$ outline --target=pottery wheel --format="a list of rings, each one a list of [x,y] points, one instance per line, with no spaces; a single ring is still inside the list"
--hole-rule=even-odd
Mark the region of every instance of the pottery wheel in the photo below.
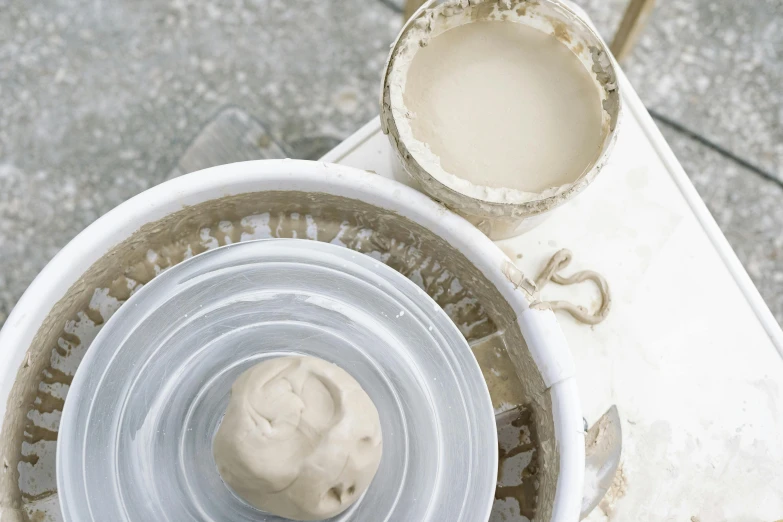
[[[476,521],[488,516],[496,476],[497,442],[492,405],[479,367],[459,330],[436,303],[405,277],[372,258],[333,245],[303,240],[266,240],[241,243],[204,253],[167,270],[133,295],[100,332],[80,366],[69,393],[60,428],[57,457],[58,483],[65,521],[164,521],[223,520],[268,521],[283,520],[258,510],[238,498],[220,481],[210,447],[229,398],[231,384],[243,370],[267,358],[294,354],[313,355],[338,364],[360,382],[380,411],[385,448],[379,472],[364,497],[334,520]]]

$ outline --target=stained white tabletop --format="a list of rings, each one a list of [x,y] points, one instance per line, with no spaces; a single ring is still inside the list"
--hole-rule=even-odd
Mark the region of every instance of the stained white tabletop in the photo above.
[[[773,521],[783,518],[783,333],[628,81],[621,75],[624,109],[617,145],[608,163],[592,185],[530,233],[497,243],[529,277],[535,277],[555,250],[568,247],[575,256],[569,270],[595,269],[608,279],[614,301],[607,321],[593,327],[580,324],[564,313],[558,316],[575,358],[584,415],[591,425],[612,403],[618,406],[622,420],[623,450],[621,469],[609,494],[587,520],[594,521]],[[350,165],[408,183],[376,118],[324,157],[324,161]],[[576,287],[547,286],[544,298],[563,297],[589,306],[597,304],[598,294],[589,282]]]

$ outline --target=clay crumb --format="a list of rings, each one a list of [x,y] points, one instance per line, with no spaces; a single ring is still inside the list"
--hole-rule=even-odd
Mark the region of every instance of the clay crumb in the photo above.
[[[551,21],[554,32],[554,36],[559,40],[564,43],[571,43],[571,36],[566,25],[562,22],[553,20]]]
[[[599,504],[600,509],[610,518],[616,506],[616,502],[626,494],[627,481],[622,463],[617,470],[613,481],[609,489],[604,497]]]

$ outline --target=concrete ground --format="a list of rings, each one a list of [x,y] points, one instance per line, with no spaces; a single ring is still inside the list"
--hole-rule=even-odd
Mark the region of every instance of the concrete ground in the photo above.
[[[0,325],[31,280],[62,246],[92,221],[126,199],[166,179],[192,139],[219,110],[228,105],[239,106],[261,121],[292,157],[316,158],[377,113],[378,81],[390,43],[400,27],[399,0],[341,0],[337,3],[311,0],[250,0],[226,2],[170,0],[38,2],[0,0]],[[775,0],[746,3],[723,0],[661,0],[640,43],[623,67],[648,107],[783,181],[783,4]],[[783,182],[770,181],[671,125],[661,124],[661,128],[778,319],[783,323]],[[606,38],[610,38],[627,0],[581,0]]]

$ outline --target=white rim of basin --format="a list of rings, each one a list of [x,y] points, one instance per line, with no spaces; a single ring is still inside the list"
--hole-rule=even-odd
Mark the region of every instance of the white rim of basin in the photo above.
[[[551,394],[555,433],[560,455],[552,522],[570,522],[579,518],[584,475],[584,438],[582,414],[574,373],[574,363],[552,311],[530,309],[526,296],[504,275],[503,266],[509,259],[491,240],[465,220],[423,194],[400,183],[351,167],[310,161],[285,159],[251,161],[218,166],[176,178],[149,189],[121,204],[94,222],[67,244],[46,266],[27,289],[10,314],[0,334],[0,418],[4,418],[8,407],[7,400],[19,369],[34,337],[54,304],[62,298],[87,268],[145,224],[159,220],[184,207],[227,196],[271,190],[292,190],[323,193],[355,199],[390,210],[422,225],[442,237],[455,247],[493,283],[516,313],[522,334]],[[488,515],[493,500],[489,498]]]

